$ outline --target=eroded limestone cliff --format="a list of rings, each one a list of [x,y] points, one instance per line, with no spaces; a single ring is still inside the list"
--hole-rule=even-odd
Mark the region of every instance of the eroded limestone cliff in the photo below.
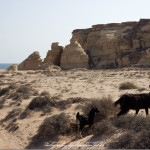
[[[75,40],[79,43],[80,43],[84,50],[90,50],[92,59],[98,68],[106,68],[121,67],[133,65],[146,66],[150,66],[150,56],[149,52],[150,44],[150,19],[142,19],[138,22],[132,22],[118,23],[102,25],[103,24],[91,26],[93,27],[89,29],[84,29],[74,30],[72,34],[73,34],[72,39]]]
[[[41,66],[53,65],[57,65],[62,67],[62,69],[83,68],[87,68],[90,66],[97,68],[113,68],[129,66],[150,66],[150,19],[142,19],[138,22],[129,22],[117,23],[105,24],[93,25],[92,28],[84,29],[77,29],[72,32],[72,37],[69,44],[64,48],[56,43],[52,43],[51,51],[48,51],[47,55],[43,63],[38,53],[32,58],[33,54],[23,62],[19,65],[19,69],[22,70],[35,69],[33,70],[44,68]]]

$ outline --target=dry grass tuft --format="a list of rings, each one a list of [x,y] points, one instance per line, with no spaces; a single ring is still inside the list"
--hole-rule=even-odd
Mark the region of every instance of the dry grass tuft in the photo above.
[[[60,135],[70,135],[72,133],[72,129],[70,123],[71,123],[70,118],[69,116],[64,113],[60,113],[62,114],[51,116],[53,117],[46,118],[41,125],[38,130],[38,134],[33,137],[31,143],[29,143],[29,145],[25,148],[44,148],[42,147],[40,146],[42,145],[46,142],[48,142],[55,139],[55,141],[57,141]]]
[[[20,108],[16,108],[14,109],[8,113],[6,117],[2,120],[2,122],[14,119],[16,117],[21,113],[22,109]]]
[[[40,95],[43,96],[50,96],[49,92],[45,91],[43,91],[43,93],[42,91]]]
[[[31,112],[31,110],[30,109],[26,109],[20,114],[19,119],[24,119],[30,116]]]
[[[61,110],[67,109],[69,107],[73,104],[77,103],[82,104],[90,100],[85,98],[79,97],[75,97],[77,98],[70,98],[66,100],[60,101],[57,102],[57,107]]]
[[[117,113],[116,109],[118,109],[114,107],[114,103],[110,97],[102,97],[104,98],[91,100],[85,104],[87,105],[83,107],[83,112],[84,114],[88,114],[92,108],[92,107],[96,107],[98,108],[100,112],[97,114],[96,114],[95,118],[96,122],[103,119],[110,118],[116,116],[116,111]]]
[[[120,90],[133,89],[137,89],[138,88],[134,83],[130,82],[123,82],[125,83],[121,83],[119,87]]]
[[[98,121],[95,125],[94,123],[94,131],[93,129],[94,133],[93,131],[94,135],[105,135],[103,134],[107,135],[111,135],[115,133],[117,129],[117,128],[113,126],[111,121],[109,120],[103,120],[99,122]]]
[[[47,113],[50,113],[52,110],[52,108],[57,106],[57,102],[52,98],[51,98],[48,96],[41,96],[33,98],[31,102],[30,103],[27,108],[31,110],[41,110],[45,113],[43,114]]]
[[[108,148],[113,149],[148,149],[150,148],[149,141],[150,143],[150,133],[149,129],[150,123],[150,118],[146,118],[141,116],[137,116],[125,115],[115,119],[112,123],[112,125],[118,129],[122,130],[124,132],[119,137],[115,139],[110,143],[108,144]]]
[[[135,133],[131,131],[128,131],[126,132],[119,137],[120,138],[115,139],[110,143],[108,145],[109,148],[112,149],[132,149],[134,146],[135,140],[137,140],[137,138],[133,136],[135,136]]]
[[[21,85],[21,86],[17,88],[17,90],[12,93],[9,98],[13,98],[11,99],[16,100],[28,99],[32,96],[36,95],[39,93],[37,91],[33,89],[30,85],[26,84],[25,85]]]
[[[0,96],[2,96],[9,92],[9,87],[1,89],[0,90]]]

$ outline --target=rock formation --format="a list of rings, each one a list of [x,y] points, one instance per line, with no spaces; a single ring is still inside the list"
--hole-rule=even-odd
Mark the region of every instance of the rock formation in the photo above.
[[[25,59],[20,65],[19,63],[18,69],[21,70],[37,70],[41,68],[42,62],[42,58],[41,60],[40,55],[38,51],[33,52],[27,59]]]
[[[9,71],[13,71],[12,72],[18,71],[18,66],[15,64],[14,64],[10,66],[5,70]]]
[[[59,44],[57,41],[56,43],[52,43],[51,50],[50,49],[47,53],[46,59],[45,57],[44,62],[45,63],[52,65],[56,65],[60,66],[60,63],[61,55],[63,51],[63,47],[58,45]]]
[[[63,51],[63,46],[58,46],[58,43],[52,43],[51,51],[48,51],[47,55],[43,63],[38,53],[33,54],[22,63],[19,65],[19,69],[23,70],[32,69],[38,69],[43,66],[45,68],[49,67],[49,65],[56,65],[61,66],[62,69],[83,68],[88,68],[90,64],[94,67],[99,68],[113,68],[129,66],[150,66],[150,19],[142,19],[138,22],[127,22],[119,23],[105,24],[93,25],[92,28],[84,29],[78,29],[73,31],[71,40],[70,44],[65,47]]]
[[[70,41],[71,43],[65,47],[63,53],[62,52],[61,63],[61,68],[64,69],[82,68],[87,68],[88,66],[88,57],[86,53],[85,54],[84,50],[79,43],[73,40]]]
[[[88,29],[82,29],[74,30],[73,33],[72,39],[77,41],[77,42],[81,44],[81,45],[85,51],[88,49],[90,50],[92,59],[98,68],[105,68],[122,67],[126,66],[137,65],[150,66],[150,60],[149,62],[150,53],[149,55],[150,41],[150,19],[142,19],[138,22],[132,22],[118,23],[102,25],[95,25]]]

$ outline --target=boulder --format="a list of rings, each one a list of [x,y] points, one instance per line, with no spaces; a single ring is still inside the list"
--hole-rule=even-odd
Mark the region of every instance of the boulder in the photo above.
[[[14,64],[10,66],[5,70],[9,71],[13,71],[12,72],[18,71],[18,66],[15,64]]]
[[[18,69],[21,70],[36,70],[40,69],[42,64],[42,60],[38,51],[33,52],[27,59],[26,59],[21,63],[19,64]]]
[[[63,47],[58,45],[59,44],[57,41],[56,43],[52,43],[51,50],[48,51],[47,54],[46,58],[44,59],[44,63],[47,63],[51,65],[56,65],[60,66],[60,63],[61,55],[63,51]]]
[[[88,68],[88,57],[84,50],[78,42],[73,40],[74,39],[72,39],[70,44],[65,47],[61,58],[61,68],[64,69],[82,68]]]

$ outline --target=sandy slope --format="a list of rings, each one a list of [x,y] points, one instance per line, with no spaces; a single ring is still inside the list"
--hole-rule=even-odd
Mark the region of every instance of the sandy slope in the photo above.
[[[104,70],[89,70],[83,69],[64,71],[53,72],[33,71],[26,71],[10,72],[0,71],[0,88],[3,88],[14,82],[18,84],[18,85],[29,84],[40,93],[40,92],[45,91],[49,92],[51,96],[55,96],[62,100],[73,97],[96,98],[101,98],[105,96],[111,96],[114,101],[118,99],[121,94],[128,93],[144,93],[149,92],[150,74],[150,69],[146,69],[124,68],[126,69]],[[38,128],[46,117],[61,113],[61,110],[54,109],[52,113],[47,115],[41,116],[41,112],[32,112],[31,116],[22,120],[17,119],[16,123],[19,128],[15,131],[9,131],[6,127],[11,124],[11,121],[7,121],[0,124],[0,149],[9,149],[24,148],[28,145],[32,138],[36,133]],[[81,148],[93,148],[97,149],[102,148],[106,148],[105,145],[111,137],[94,137],[94,139],[92,135],[86,136],[83,139],[73,140],[74,138],[61,137],[59,142],[61,143],[65,141],[65,146],[44,147],[47,148],[66,148],[70,149],[71,147],[80,149]],[[8,113],[15,108],[21,108],[23,111],[32,99],[24,100],[18,105],[12,105],[12,99],[9,99],[2,96],[0,99],[1,100],[5,98],[5,102],[3,108],[0,109],[0,119],[5,118]],[[119,84],[126,81],[134,82],[139,88],[131,90],[119,90]],[[81,111],[80,107],[78,110],[74,104],[67,109],[63,111],[70,115],[75,121],[75,115],[77,111]],[[89,147],[84,143],[91,142],[98,142],[100,146],[91,146]],[[76,147],[80,143],[82,144]],[[69,146],[73,144],[75,146]],[[140,112],[143,113],[142,109]]]

